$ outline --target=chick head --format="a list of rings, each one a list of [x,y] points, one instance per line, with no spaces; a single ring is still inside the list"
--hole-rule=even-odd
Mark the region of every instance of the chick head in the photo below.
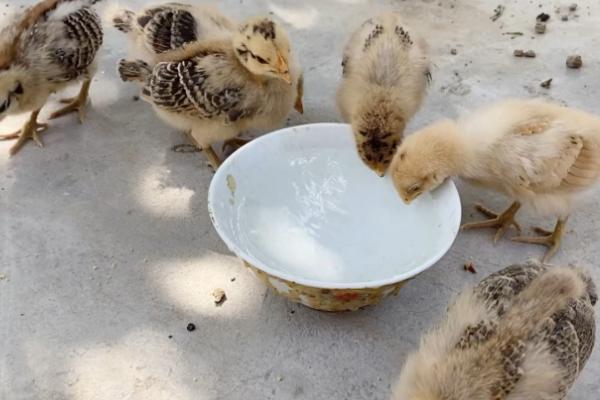
[[[13,68],[0,69],[0,121],[8,115],[20,112],[20,102],[24,92],[24,87],[22,83],[24,77],[19,69],[12,67]]]
[[[456,124],[452,121],[444,121],[429,126],[407,137],[395,154],[390,167],[392,180],[398,192],[405,203],[409,204],[422,194],[431,191],[440,185],[445,179],[454,174],[455,152],[455,138],[452,134],[456,128]]]
[[[374,106],[363,112],[356,113],[352,120],[352,128],[355,138],[358,154],[366,165],[380,176],[384,176],[393,158],[395,152],[398,146],[402,142],[405,125],[405,120],[394,112],[389,110],[382,106]]]
[[[242,23],[238,31],[233,37],[233,43],[237,57],[244,66],[252,73],[259,76],[264,76],[281,79],[291,85],[292,81],[290,73],[290,45],[288,36],[284,29],[270,19],[263,17],[256,17],[249,19]]]

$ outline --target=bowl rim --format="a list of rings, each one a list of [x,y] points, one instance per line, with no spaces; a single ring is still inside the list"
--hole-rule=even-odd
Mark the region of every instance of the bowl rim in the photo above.
[[[458,235],[462,214],[462,207],[459,193],[453,181],[449,178],[435,190],[448,186],[454,201],[454,206],[457,211],[454,218],[451,222],[454,226],[454,233],[452,239],[426,260],[417,267],[409,271],[394,275],[388,278],[361,282],[337,282],[314,280],[293,275],[267,266],[257,258],[241,249],[229,238],[216,220],[213,204],[217,204],[216,189],[217,182],[226,182],[225,171],[226,167],[242,154],[252,151],[256,146],[260,146],[263,141],[273,140],[274,136],[289,134],[300,128],[350,127],[346,123],[323,122],[298,125],[287,127],[267,133],[253,140],[230,155],[221,165],[215,173],[209,186],[207,203],[209,215],[212,223],[219,236],[228,248],[232,252],[239,258],[271,276],[287,281],[305,286],[323,289],[373,289],[395,284],[412,278],[433,266],[451,249]]]

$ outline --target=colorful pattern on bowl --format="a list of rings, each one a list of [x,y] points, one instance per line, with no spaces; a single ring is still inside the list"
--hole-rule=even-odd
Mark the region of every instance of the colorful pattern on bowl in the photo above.
[[[376,305],[384,298],[390,295],[397,295],[400,289],[407,281],[402,281],[397,283],[375,288],[347,289],[330,289],[318,288],[307,286],[273,276],[266,273],[255,267],[244,260],[245,265],[263,282],[276,293],[294,302],[296,302],[317,310],[333,312],[348,311],[354,311],[370,305]]]

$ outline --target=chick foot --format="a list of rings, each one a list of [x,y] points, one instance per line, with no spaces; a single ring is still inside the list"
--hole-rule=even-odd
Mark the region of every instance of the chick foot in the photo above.
[[[531,237],[519,236],[512,238],[513,241],[523,243],[543,245],[549,248],[542,260],[544,262],[548,262],[556,253],[560,247],[567,219],[559,219],[556,224],[554,231],[550,231],[540,228],[534,228],[534,231],[540,235]]]
[[[48,128],[48,124],[38,122],[37,119],[40,109],[31,113],[30,119],[25,124],[21,130],[10,134],[0,135],[0,140],[6,140],[17,139],[16,143],[9,149],[9,155],[11,156],[17,153],[25,144],[30,139],[34,141],[39,147],[43,147],[43,143],[38,135]]]
[[[78,112],[78,118],[80,123],[83,123],[84,118],[85,114],[85,107],[87,102],[91,80],[88,79],[83,82],[79,93],[77,97],[65,99],[61,99],[60,102],[68,105],[63,108],[56,111],[50,115],[50,119],[54,119],[74,112]]]
[[[490,218],[490,219],[478,222],[468,223],[461,226],[461,230],[465,230],[485,228],[498,228],[493,242],[496,243],[510,226],[514,226],[520,235],[521,231],[521,226],[515,221],[515,216],[522,205],[518,202],[514,202],[510,207],[500,214],[492,211],[480,204],[476,204],[475,208],[480,212]]]
[[[232,148],[231,153],[235,152],[238,149],[252,140],[250,139],[245,139],[237,137],[225,141],[222,146],[222,151],[225,152],[230,151],[228,150]]]
[[[217,170],[221,164],[221,161],[218,156],[210,145],[208,146],[202,149],[202,150],[205,154],[214,171],[218,171]]]

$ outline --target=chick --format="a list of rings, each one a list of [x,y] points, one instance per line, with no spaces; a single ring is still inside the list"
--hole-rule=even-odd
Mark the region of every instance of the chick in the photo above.
[[[365,164],[379,175],[384,175],[391,161],[397,146],[402,142],[405,126],[418,110],[424,97],[427,83],[431,78],[426,44],[402,21],[398,13],[386,13],[367,20],[351,37],[346,47],[343,58],[343,78],[337,94],[337,103],[343,119],[351,125],[355,138],[358,153]]]
[[[182,47],[184,44],[194,42],[199,40],[225,38],[230,37],[235,30],[236,23],[220,13],[215,7],[208,5],[191,5],[179,3],[167,3],[149,7],[137,13],[127,9],[112,9],[110,18],[114,27],[128,35],[131,42],[133,55],[138,58],[153,66],[159,61],[159,54]]]
[[[141,60],[131,61],[121,60],[118,67],[121,78],[125,81],[140,81],[143,87],[141,96],[151,104],[162,119],[172,126],[190,132],[195,142],[206,154],[215,170],[219,165],[220,160],[210,145],[215,142],[228,140],[249,129],[273,129],[283,124],[296,99],[299,75],[291,55],[289,39],[284,29],[268,18],[258,17],[249,19],[242,24],[229,39],[199,41],[160,54],[158,63],[153,67]]]
[[[91,6],[96,0],[45,0],[26,10],[0,32],[0,120],[9,115],[27,112],[31,112],[29,119],[19,131],[12,134],[1,135],[0,140],[18,139],[10,150],[11,156],[19,151],[28,139],[32,139],[41,147],[42,142],[38,134],[49,126],[37,121],[39,113],[51,94],[63,89],[69,84],[83,80],[79,94],[75,98],[61,100],[68,105],[50,115],[50,120],[77,111],[80,122],[82,122],[92,77],[96,69],[95,60],[96,54],[102,44],[103,34],[100,19]]]
[[[498,103],[457,121],[442,121],[429,126],[407,138],[394,157],[392,164],[392,178],[396,188],[404,201],[409,203],[420,195],[435,188],[449,176],[458,176],[504,193],[515,201],[508,209],[499,215],[481,206],[477,207],[492,219],[464,225],[462,229],[485,228],[499,228],[494,239],[498,240],[509,226],[514,225],[520,233],[520,228],[514,218],[522,203],[534,207],[540,214],[558,216],[555,229],[551,232],[536,228],[541,237],[514,237],[514,241],[544,245],[549,248],[544,259],[549,260],[558,250],[568,216],[579,201],[586,197],[600,176],[600,119],[587,113],[537,100],[510,100]]]
[[[447,312],[446,319],[422,338],[420,348],[407,359],[393,393],[392,400],[453,400],[478,399],[493,400],[563,400],[590,357],[595,342],[595,323],[594,306],[597,300],[596,287],[587,272],[569,268],[549,267],[532,262],[509,267],[488,277],[473,289],[462,292]]]

